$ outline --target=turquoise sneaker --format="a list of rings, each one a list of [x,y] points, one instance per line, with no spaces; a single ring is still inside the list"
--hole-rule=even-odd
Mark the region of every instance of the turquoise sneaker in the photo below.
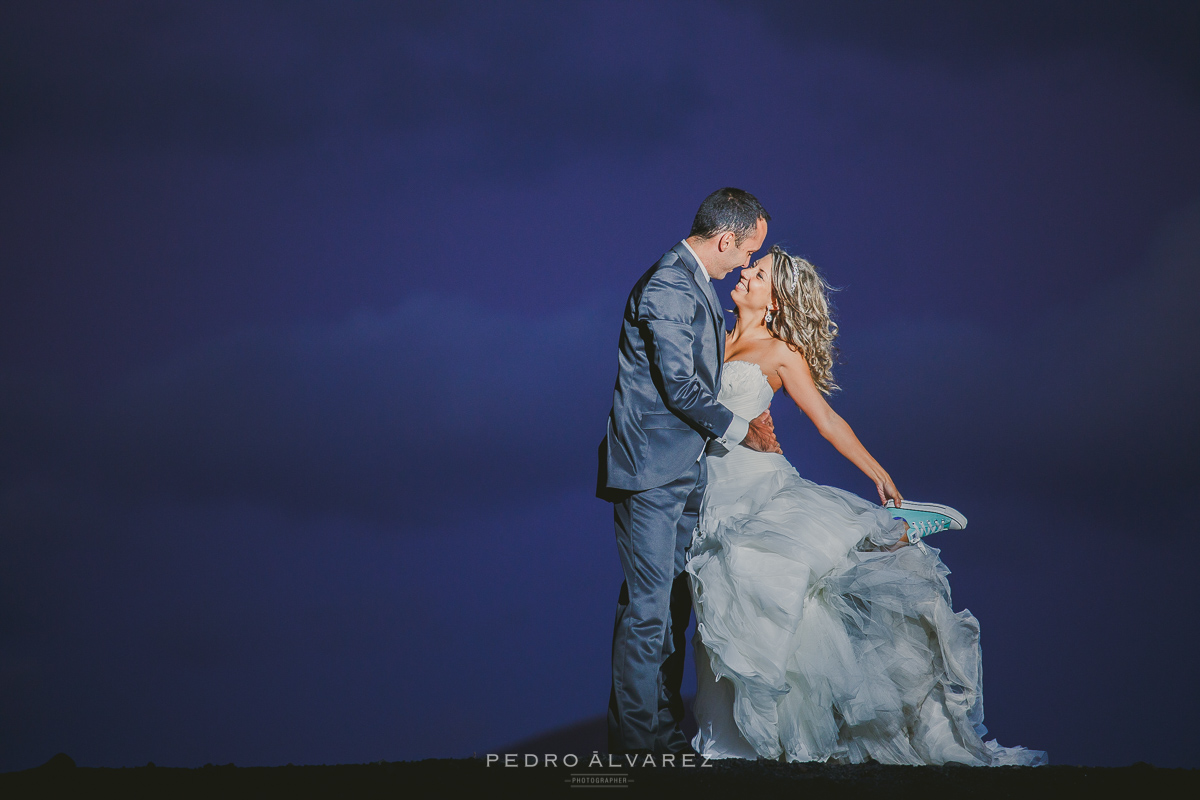
[[[945,505],[905,500],[901,508],[896,508],[894,502],[889,499],[885,507],[893,511],[893,519],[904,519],[909,525],[907,535],[910,542],[915,542],[930,534],[946,530],[960,530],[966,528],[967,518],[954,508]]]

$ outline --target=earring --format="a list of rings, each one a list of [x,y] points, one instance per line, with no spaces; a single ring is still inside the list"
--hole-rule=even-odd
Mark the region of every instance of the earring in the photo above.
[[[773,314],[769,309],[765,316],[764,320],[765,324],[769,325],[773,319]]]

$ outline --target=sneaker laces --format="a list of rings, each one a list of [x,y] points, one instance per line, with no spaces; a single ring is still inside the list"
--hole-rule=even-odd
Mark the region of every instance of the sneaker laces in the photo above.
[[[938,532],[946,529],[947,525],[943,522],[930,519],[926,519],[918,522],[909,522],[909,527],[907,533],[908,538],[910,542],[914,542],[930,534]]]

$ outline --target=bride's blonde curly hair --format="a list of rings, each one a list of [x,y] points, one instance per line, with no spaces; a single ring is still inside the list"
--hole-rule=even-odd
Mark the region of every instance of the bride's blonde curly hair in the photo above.
[[[827,396],[841,388],[833,380],[832,370],[836,352],[833,342],[838,334],[838,326],[831,316],[829,294],[835,290],[809,261],[790,254],[777,244],[768,250],[772,258],[772,280],[774,297],[779,307],[772,315],[767,329],[806,359],[816,387]]]

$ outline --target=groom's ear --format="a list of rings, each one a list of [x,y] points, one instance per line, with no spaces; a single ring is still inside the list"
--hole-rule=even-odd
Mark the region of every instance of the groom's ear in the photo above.
[[[717,243],[718,252],[724,252],[732,248],[733,248],[736,236],[732,231],[727,231],[720,234]]]

